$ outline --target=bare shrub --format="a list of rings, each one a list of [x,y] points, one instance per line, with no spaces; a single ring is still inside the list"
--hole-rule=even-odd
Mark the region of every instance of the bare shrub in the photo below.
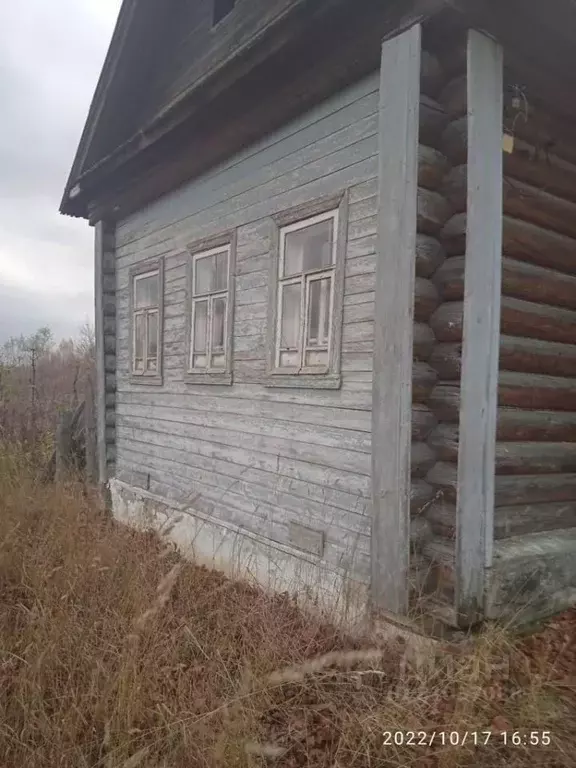
[[[85,397],[94,374],[94,341],[92,329],[87,324],[81,329],[77,339],[62,340],[58,345],[54,343],[50,329],[42,328],[29,337],[12,337],[0,347],[0,438],[5,442],[15,443],[27,450],[31,458],[43,460],[49,451],[60,413],[64,409],[76,407]]]

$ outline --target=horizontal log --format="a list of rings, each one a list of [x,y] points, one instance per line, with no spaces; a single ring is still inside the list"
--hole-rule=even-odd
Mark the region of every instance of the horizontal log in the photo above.
[[[418,185],[426,189],[433,190],[438,189],[449,167],[448,159],[439,150],[420,144],[418,150]]]
[[[461,367],[462,347],[462,343],[442,343],[436,345],[429,360],[430,365],[437,371],[440,379],[450,381],[459,380],[461,375]]]
[[[416,275],[420,277],[429,278],[433,275],[443,262],[445,258],[445,252],[443,247],[439,240],[435,237],[423,234],[418,234],[416,245]]]
[[[497,439],[503,441],[523,441],[576,442],[576,412],[560,410],[534,410],[502,405],[498,408],[497,423]],[[459,387],[441,383],[436,386],[429,397],[428,404],[438,420],[456,424],[459,420]],[[499,393],[500,399],[511,399],[519,394],[509,387],[508,391]]]
[[[543,410],[572,411],[576,412],[576,379],[535,374],[529,374],[501,371],[499,375],[498,390],[498,399],[499,405],[527,409]]]
[[[445,110],[448,115],[453,118],[466,114],[467,108],[467,79],[465,74],[456,77],[446,84],[438,96],[438,100]]]
[[[453,213],[458,213],[465,212],[467,207],[467,175],[468,169],[466,161],[451,168],[449,172],[444,177],[439,190],[449,203]]]
[[[426,440],[429,434],[436,424],[436,417],[427,405],[419,404],[412,405],[412,441],[421,442]]]
[[[576,343],[576,311],[521,300],[503,296],[501,303],[501,331],[503,335],[525,337],[569,344]],[[430,325],[439,342],[454,342],[462,340],[463,303],[454,301],[441,304],[430,318]]]
[[[429,325],[425,323],[417,323],[414,324],[413,349],[413,355],[416,360],[425,361],[429,358],[433,351],[436,340],[433,332]]]
[[[426,278],[416,277],[414,289],[415,293],[414,316],[416,321],[421,322],[427,321],[438,306],[439,302],[439,297],[438,290],[433,282]]]
[[[425,234],[432,235],[440,232],[451,213],[450,207],[444,196],[438,192],[420,187],[418,187],[417,199],[417,226],[418,232]]]
[[[576,343],[576,311],[521,300],[507,297],[503,297],[501,303],[501,331],[504,335],[527,337],[549,341],[571,344]]]
[[[435,495],[436,491],[425,479],[413,479],[411,483],[411,490],[410,507],[411,515],[417,515],[421,513],[426,506],[430,504]]]
[[[456,463],[437,461],[433,467],[428,472],[426,476],[426,480],[438,493],[439,497],[446,500],[455,501],[456,497],[457,481],[457,467]]]
[[[535,144],[515,136],[514,141],[513,152],[503,154],[503,171],[505,176],[524,182],[566,200],[576,202],[576,153],[572,161],[567,160],[552,151],[548,151],[543,144]],[[467,117],[462,117],[448,123],[443,133],[440,144],[443,153],[453,165],[465,164],[467,159]]]
[[[519,179],[506,175],[503,179],[503,210],[505,214],[570,237],[576,237],[576,203],[553,194],[548,190],[539,188]],[[440,191],[449,203],[454,212],[466,211],[467,191],[467,166],[463,164],[455,167],[445,176]]]
[[[501,441],[523,442],[527,441],[544,442],[576,442],[576,412],[564,412],[529,410],[522,410],[500,406],[498,410],[497,431],[497,439]]]
[[[502,335],[500,339],[500,369],[513,372],[530,373],[564,377],[576,378],[576,345],[544,341],[536,339],[517,337]],[[436,345],[429,360],[430,365],[438,372],[440,380],[459,380],[461,371],[461,357],[462,345],[459,341],[454,343],[443,343]]]
[[[523,261],[505,257],[502,261],[502,293],[509,297],[576,310],[576,276],[570,275]],[[433,280],[443,301],[462,300],[464,290],[465,256],[452,256],[444,261],[435,273]]]
[[[574,140],[574,125],[567,121],[559,119],[542,109],[531,110],[528,120],[518,119],[515,124],[514,132],[515,140],[522,140],[540,148],[545,163],[548,152],[553,151],[555,155],[571,163],[576,163],[576,146]]]
[[[574,141],[574,128],[572,123],[560,119],[543,109],[530,110],[529,120],[525,120],[521,118],[515,121],[514,126],[515,146],[524,142],[539,149],[538,155],[545,164],[549,155],[553,152],[555,156],[568,162],[576,164],[576,145]],[[445,110],[449,117],[459,118],[464,122],[467,109],[467,97],[466,78],[463,76],[449,83],[440,93],[438,97],[439,102]],[[505,105],[511,107],[512,91],[505,91]],[[509,122],[504,125],[506,130],[510,131],[511,127]]]
[[[419,118],[419,139],[422,144],[428,146],[437,147],[439,143],[445,126],[448,120],[448,116],[443,107],[435,100],[425,95],[421,95],[420,101]]]
[[[576,501],[576,473],[559,473],[558,474],[524,475],[498,475],[495,479],[495,505],[500,506],[568,501]],[[428,473],[426,481],[441,494],[443,499],[454,502],[456,498],[457,478],[457,464],[445,462],[437,462]]]
[[[460,396],[459,386],[456,386],[442,382],[437,384],[431,393],[428,401],[428,405],[434,413],[438,421],[458,422],[459,418]]]
[[[420,361],[413,362],[412,389],[412,398],[414,403],[425,403],[429,399],[430,395],[436,384],[438,376],[436,372],[428,363]]]
[[[428,521],[424,516],[417,516],[410,519],[410,543],[416,550],[420,550],[427,541],[429,541],[432,535],[430,523]]]
[[[500,407],[512,407],[527,410],[545,410],[567,412],[576,412],[576,379],[505,371],[500,371],[498,383],[498,402]],[[439,421],[457,421],[459,412],[459,387],[442,382],[436,385],[430,394],[428,404],[435,414]]]
[[[440,423],[433,429],[428,438],[428,444],[434,451],[439,462],[457,462],[458,458],[458,424],[452,424]]]
[[[430,96],[436,96],[441,88],[443,84],[445,76],[442,68],[437,57],[428,51],[423,49],[421,52],[421,91]]]
[[[466,115],[455,119],[448,118],[440,139],[439,147],[442,152],[453,165],[465,164],[467,161],[467,137],[468,123]]]
[[[433,281],[437,288],[442,302],[459,301],[463,300],[464,290],[465,255],[448,257],[439,267],[433,277]]]
[[[576,501],[576,474],[567,473],[565,474],[530,475],[507,476],[501,475],[495,478],[495,505],[499,506]]]
[[[411,447],[411,477],[417,477],[424,478],[437,461],[434,453],[430,447],[424,442],[414,442]]]
[[[545,341],[537,339],[517,337],[502,335],[500,339],[500,368],[507,371],[565,377],[576,377],[576,345]]]
[[[576,202],[576,154],[572,163],[553,152],[549,152],[515,136],[513,153],[504,153],[504,174],[543,189],[551,194]]]
[[[542,227],[573,238],[576,237],[576,203],[545,191],[520,180],[506,176],[503,183],[503,207],[505,214],[528,221]]]
[[[438,341],[443,342],[450,342],[461,341],[462,337],[463,317],[463,302],[447,302],[440,305],[430,318],[430,325]]]
[[[496,442],[496,474],[535,474],[564,473],[576,471],[576,444],[572,443],[505,442]],[[457,425],[440,424],[435,428],[428,439],[428,443],[435,452],[440,462],[457,462],[458,456],[458,429]]]
[[[496,507],[494,511],[494,526],[493,531],[494,539],[499,540],[504,538],[572,527],[576,524],[576,501],[536,504],[528,504],[500,507]],[[456,505],[440,501],[432,504],[425,514],[431,528],[418,541],[428,540],[431,533],[436,536],[440,536],[447,539],[454,539],[456,526]]]
[[[520,219],[503,216],[503,253],[507,256],[570,274],[576,274],[576,240]],[[445,224],[440,234],[441,239],[448,255],[460,255],[465,253],[466,235],[466,213],[455,213]]]

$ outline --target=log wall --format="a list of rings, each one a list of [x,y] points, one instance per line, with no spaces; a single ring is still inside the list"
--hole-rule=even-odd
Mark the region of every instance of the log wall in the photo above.
[[[542,614],[565,606],[576,558],[565,551],[565,543],[576,531],[576,140],[570,141],[570,128],[550,115],[529,113],[528,120],[517,120],[513,153],[504,153],[502,293],[494,527],[495,556],[486,609],[489,616]],[[466,222],[466,112],[465,81],[460,78],[445,92],[443,104],[453,118],[445,130],[442,149],[453,165],[441,188],[453,211],[442,232],[447,257],[435,274],[435,283],[442,302],[429,321],[437,341],[429,361],[440,377],[430,402],[438,422],[428,441],[438,460],[426,479],[442,492],[442,499],[430,506],[427,517],[434,537],[429,547],[444,564],[447,584],[451,579],[452,553],[446,543],[454,537],[456,518],[456,465],[458,446],[459,379],[463,313]],[[508,98],[505,127],[510,103]]]
[[[431,552],[434,548],[435,534],[431,527],[429,512],[442,490],[435,480],[436,466],[442,461],[433,437],[444,418],[436,406],[435,393],[439,384],[439,372],[435,361],[438,339],[434,331],[434,318],[441,308],[443,298],[439,290],[436,277],[442,269],[446,257],[442,235],[444,227],[451,215],[451,205],[444,191],[445,180],[451,170],[451,162],[443,151],[443,136],[449,117],[442,103],[444,90],[452,78],[446,75],[438,60],[426,53],[425,60],[434,62],[435,75],[432,90],[425,77],[426,66],[423,66],[422,90],[424,94],[422,102],[431,105],[441,117],[433,132],[427,130],[421,118],[419,169],[418,216],[418,232],[416,261],[413,390],[414,409],[413,416],[419,415],[413,424],[413,433],[420,424],[426,425],[420,432],[419,439],[425,438],[428,463],[426,476],[414,477],[412,484],[412,530],[418,530],[419,536],[411,535],[413,571],[420,574],[412,597],[420,596],[424,587],[434,586],[435,579],[431,578]]]

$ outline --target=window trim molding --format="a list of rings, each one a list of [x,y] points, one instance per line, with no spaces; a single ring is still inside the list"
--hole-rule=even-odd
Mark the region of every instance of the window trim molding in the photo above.
[[[344,189],[335,194],[304,203],[272,216],[267,325],[267,372],[264,385],[268,387],[339,389],[341,385],[341,357],[345,266],[347,246],[348,218],[348,189]],[[335,251],[333,308],[329,362],[326,371],[286,372],[276,366],[276,351],[278,307],[280,249],[281,229],[291,225],[332,211],[337,211],[336,247]]]
[[[159,257],[136,264],[129,268],[129,372],[131,384],[161,386],[163,381],[164,311],[164,257]],[[157,371],[137,373],[134,370],[134,293],[135,279],[141,275],[158,270],[159,287],[158,304],[158,342]]]
[[[230,386],[233,382],[233,341],[235,290],[235,278],[237,239],[237,230],[233,229],[217,235],[196,240],[186,246],[187,258],[186,297],[186,322],[184,368],[184,379],[187,384],[194,385],[213,385]],[[226,357],[226,365],[221,371],[207,370],[190,371],[189,367],[191,350],[192,336],[193,282],[194,273],[193,266],[195,257],[203,252],[227,246],[229,250],[228,267],[227,312],[225,331]]]

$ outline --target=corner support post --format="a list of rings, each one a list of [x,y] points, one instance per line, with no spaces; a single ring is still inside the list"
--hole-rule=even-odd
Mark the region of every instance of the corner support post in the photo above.
[[[375,335],[373,360],[372,439],[372,490],[373,512],[371,544],[371,597],[373,610],[400,615],[407,613],[409,592],[409,560],[412,368],[416,234],[417,230],[417,205],[421,38],[421,25],[417,23],[397,36],[383,41],[380,76],[378,188],[379,196],[375,308]]]
[[[466,252],[457,492],[455,608],[459,623],[469,626],[483,619],[487,571],[492,563],[496,435],[501,292],[503,185],[502,140],[503,136],[503,50],[495,40],[475,30],[469,30],[467,48],[468,159]]]

